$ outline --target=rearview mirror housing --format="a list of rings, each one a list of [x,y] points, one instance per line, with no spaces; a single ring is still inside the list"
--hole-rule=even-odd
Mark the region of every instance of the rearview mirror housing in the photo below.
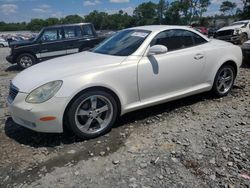
[[[163,54],[168,52],[168,48],[166,46],[162,45],[155,45],[151,47],[150,47],[148,52],[147,55],[150,56],[154,55]]]

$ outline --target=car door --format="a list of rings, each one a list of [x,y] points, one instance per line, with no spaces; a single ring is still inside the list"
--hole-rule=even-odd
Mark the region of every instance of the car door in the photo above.
[[[82,31],[80,26],[78,25],[74,26],[65,26],[64,29],[64,34],[65,42],[64,44],[66,48],[66,53],[69,54],[78,53],[81,45],[82,44],[78,41],[82,39]]]
[[[38,55],[37,53],[37,57],[42,59],[43,58],[50,58],[58,56],[66,55],[66,49],[63,43],[64,43],[62,29],[61,27],[57,28],[53,28],[45,29],[42,34],[40,38],[39,53]]]
[[[138,65],[138,83],[140,99],[143,100],[147,100],[153,98],[163,98],[171,94],[175,95],[177,91],[178,92],[184,92],[202,83],[205,79],[202,74],[204,70],[205,62],[205,55],[199,46],[208,41],[203,38],[197,34],[190,31],[177,29],[179,30],[169,30],[159,33],[152,41],[150,46],[157,45],[163,45],[168,48],[168,52],[164,54],[155,55],[151,56],[146,56],[142,58]]]

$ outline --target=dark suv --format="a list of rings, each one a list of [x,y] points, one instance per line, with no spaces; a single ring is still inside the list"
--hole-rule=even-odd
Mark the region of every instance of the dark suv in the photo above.
[[[27,68],[33,65],[38,62],[42,61],[56,57],[75,53],[87,50],[92,48],[99,43],[105,38],[103,37],[98,37],[95,30],[94,26],[90,23],[81,23],[79,24],[62,25],[50,26],[45,28],[41,30],[41,31],[35,39],[26,41],[11,42],[9,46],[10,46],[11,50],[11,54],[6,57],[7,61],[13,64],[16,63],[23,68]]]

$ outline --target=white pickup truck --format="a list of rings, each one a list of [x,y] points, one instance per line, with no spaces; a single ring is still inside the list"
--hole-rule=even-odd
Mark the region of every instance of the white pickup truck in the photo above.
[[[248,40],[249,38],[250,40],[250,20],[243,20],[241,21],[235,22],[228,26],[222,28],[217,31],[216,32],[214,38],[222,40],[227,41],[238,44],[242,44]]]

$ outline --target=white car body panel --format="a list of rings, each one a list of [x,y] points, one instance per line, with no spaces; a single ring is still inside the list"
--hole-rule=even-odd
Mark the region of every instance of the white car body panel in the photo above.
[[[196,31],[187,27],[175,26],[143,26],[135,29],[143,29],[152,31],[140,47],[131,55],[126,57],[106,55],[89,52],[84,52],[54,59],[36,65],[21,72],[14,78],[12,82],[20,91],[15,100],[9,106],[11,114],[15,122],[34,130],[41,132],[63,132],[63,115],[68,104],[79,92],[92,87],[104,87],[114,92],[119,99],[121,106],[121,115],[134,110],[139,109],[179,98],[206,91],[209,91],[212,87],[215,76],[222,64],[228,61],[234,61],[238,69],[242,61],[242,53],[239,47],[226,42],[215,40],[210,40]],[[208,42],[204,44],[149,57],[147,55],[150,43],[155,36],[160,32],[169,29],[183,29],[191,31],[203,37]],[[60,90],[49,100],[41,104],[30,104],[24,101],[29,92],[44,84],[56,80],[63,80],[63,84]],[[49,125],[39,122],[39,116],[53,115],[57,117],[57,120]],[[19,119],[23,117],[28,121],[37,123],[37,127],[30,127]],[[197,55],[203,57],[199,59],[194,59]]]

